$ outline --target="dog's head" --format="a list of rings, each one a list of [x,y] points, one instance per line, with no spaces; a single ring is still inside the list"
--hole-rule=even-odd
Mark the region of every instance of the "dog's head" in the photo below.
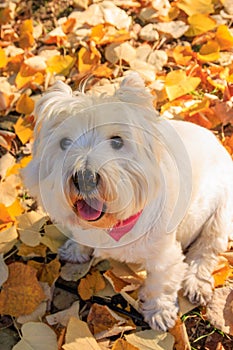
[[[101,96],[89,95],[79,92],[73,94],[69,86],[61,82],[57,82],[39,101],[35,110],[36,117],[35,138],[33,153],[33,159],[24,171],[23,175],[25,182],[32,194],[36,196],[43,207],[55,222],[68,226],[72,230],[78,228],[104,230],[117,240],[131,229],[138,221],[146,206],[154,199],[161,189],[161,174],[159,169],[160,155],[160,143],[156,135],[156,121],[158,117],[153,108],[153,98],[145,88],[142,80],[135,72],[124,79],[119,88],[113,96],[99,95]]]

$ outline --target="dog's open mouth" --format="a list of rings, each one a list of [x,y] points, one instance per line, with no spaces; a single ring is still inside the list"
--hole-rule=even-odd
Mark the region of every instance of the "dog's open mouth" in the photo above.
[[[106,210],[105,203],[95,198],[90,198],[85,200],[83,199],[77,201],[75,205],[75,209],[76,209],[79,216],[84,220],[90,222],[94,222],[99,220],[105,214]],[[108,233],[114,240],[118,241],[123,236],[129,232],[134,226],[138,220],[142,212],[143,211],[139,211],[139,212],[135,214],[124,220],[119,220],[115,225],[110,228],[106,228]]]

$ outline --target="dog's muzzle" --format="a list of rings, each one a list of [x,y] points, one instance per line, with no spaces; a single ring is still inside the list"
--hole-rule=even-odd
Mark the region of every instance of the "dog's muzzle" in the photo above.
[[[96,190],[100,177],[98,173],[93,172],[89,169],[84,169],[86,170],[81,170],[77,172],[73,175],[73,182],[77,190],[81,193],[87,195],[91,194],[94,190]]]

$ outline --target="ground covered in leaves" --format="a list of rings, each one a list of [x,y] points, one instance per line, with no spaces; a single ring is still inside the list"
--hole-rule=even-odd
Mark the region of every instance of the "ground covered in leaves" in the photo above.
[[[19,173],[31,159],[31,149],[33,141],[34,105],[43,92],[60,78],[76,90],[86,78],[86,90],[93,89],[98,93],[105,92],[111,93],[129,70],[138,71],[153,95],[155,108],[166,118],[178,118],[193,122],[212,130],[231,154],[233,154],[233,31],[232,27],[233,9],[232,0],[176,0],[144,1],[52,0],[36,1],[6,0],[0,7],[0,180],[0,349],[24,350],[28,347],[39,350],[111,349],[116,350],[183,349],[229,350],[233,348],[233,306],[232,276],[233,255],[231,243],[228,251],[220,257],[219,264],[213,272],[216,286],[212,302],[205,309],[195,308],[180,295],[181,319],[167,334],[151,331],[138,312],[137,291],[145,277],[145,271],[138,271],[137,266],[128,266],[111,261],[92,260],[88,263],[77,265],[59,261],[57,253],[66,238],[48,218],[23,186]]]

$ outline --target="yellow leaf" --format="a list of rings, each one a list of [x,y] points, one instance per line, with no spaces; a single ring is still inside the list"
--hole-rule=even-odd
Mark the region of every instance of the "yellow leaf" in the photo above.
[[[14,174],[18,174],[20,169],[21,169],[27,166],[27,164],[31,161],[32,157],[31,155],[29,156],[27,156],[21,159],[20,162],[15,164],[10,168],[9,169],[6,174],[6,176],[12,175]]]
[[[44,81],[44,75],[40,72],[36,72],[35,74],[29,75],[23,75],[21,69],[20,70],[17,75],[15,81],[17,88],[20,89],[30,87],[33,89],[34,89],[39,85],[41,85]]]
[[[175,47],[172,52],[174,58],[177,64],[181,65],[185,65],[186,66],[191,61],[193,54],[193,52],[190,46],[179,46],[179,45]]]
[[[226,25],[220,25],[217,29],[215,38],[217,41],[219,45],[221,50],[229,50],[233,49],[233,37],[231,33]]]
[[[29,141],[32,137],[33,133],[33,129],[32,125],[29,121],[28,119],[20,117],[14,126],[15,132],[23,144],[24,144]]]
[[[194,36],[199,35],[206,32],[210,30],[212,30],[216,27],[216,23],[215,20],[214,20],[207,15],[203,14],[194,14],[188,18],[188,23],[190,24],[190,28],[188,30],[185,34],[187,36]]]
[[[102,276],[99,271],[95,271],[85,276],[87,277],[82,278],[79,284],[78,288],[78,292],[80,296],[83,300],[87,300],[91,298],[95,293],[105,288],[105,282]]]
[[[168,73],[165,80],[165,86],[166,92],[170,101],[189,93],[195,90],[201,81],[201,79],[197,77],[190,77],[186,76],[186,73],[182,70],[177,70]]]
[[[108,63],[107,62],[105,63],[101,65],[100,65],[94,69],[92,73],[97,77],[103,77],[108,78],[112,76],[113,71],[112,69],[108,67]]]
[[[4,49],[0,48],[0,68],[5,68],[5,67],[7,63],[7,57],[5,53]]]
[[[191,16],[195,14],[209,14],[214,12],[214,8],[212,0],[194,0],[196,1],[190,0],[179,0],[177,4],[177,6],[181,9],[189,16]]]
[[[16,110],[18,113],[27,114],[31,114],[33,112],[34,108],[34,101],[25,93],[23,94],[22,94],[17,102],[16,106]]]
[[[47,62],[47,71],[51,73],[61,74],[65,76],[69,74],[70,70],[74,64],[75,63],[75,59],[72,57],[68,55],[64,56],[57,55],[50,58]]]
[[[21,315],[31,314],[42,301],[46,299],[43,291],[37,280],[36,275],[36,270],[31,267],[18,262],[16,262],[9,265],[9,277],[7,281],[3,284],[2,289],[0,295],[0,313],[10,315],[14,317],[17,317]]]
[[[220,56],[220,52],[219,54],[220,49],[219,45],[216,41],[212,40],[209,40],[206,44],[202,46],[198,54],[197,53],[197,58],[203,62],[212,62],[218,60]]]
[[[100,63],[100,60],[101,56],[97,49],[93,50],[89,50],[84,47],[82,47],[79,52],[78,55],[78,68],[80,73],[85,73],[92,70],[94,67]]]

